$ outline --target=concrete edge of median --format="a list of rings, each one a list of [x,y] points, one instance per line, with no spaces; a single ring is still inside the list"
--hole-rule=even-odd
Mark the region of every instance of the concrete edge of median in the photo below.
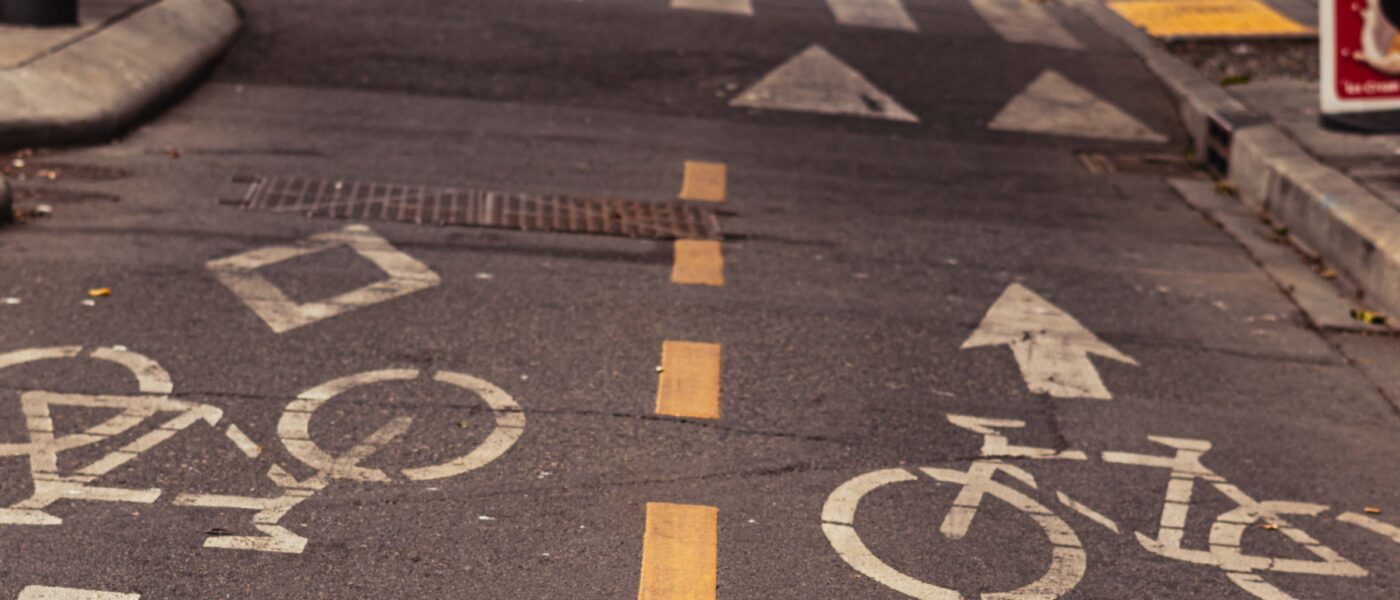
[[[1367,301],[1395,315],[1400,307],[1400,212],[1342,173],[1318,161],[1280,129],[1258,116],[1224,89],[1169,52],[1149,36],[1115,14],[1098,0],[1069,0],[1072,5],[1132,49],[1177,98],[1182,124],[1192,138],[1197,156],[1217,174],[1234,182],[1243,202],[1255,210],[1269,212],[1318,253],[1333,268],[1345,275],[1365,292]]]
[[[0,149],[104,141],[136,123],[188,86],[230,45],[240,25],[239,14],[227,0],[161,0],[103,27],[95,33],[16,68],[0,71],[0,140]]]

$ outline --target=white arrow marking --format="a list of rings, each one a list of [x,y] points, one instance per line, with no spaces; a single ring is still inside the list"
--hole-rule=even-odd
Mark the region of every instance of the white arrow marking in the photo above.
[[[1043,73],[1000,111],[987,126],[991,129],[1078,137],[1147,142],[1167,142],[1166,137],[1150,128],[1122,110],[1072,82],[1053,70],[1048,70]]]
[[[1023,286],[1012,283],[988,311],[978,328],[962,345],[963,350],[985,346],[1009,345],[1029,389],[1034,393],[1041,393],[1060,398],[1090,398],[1108,400],[1113,398],[1087,355],[1094,354],[1136,366],[1137,362],[1102,341],[1071,316]]]
[[[752,108],[811,112],[911,122],[918,122],[918,118],[904,108],[892,98],[869,82],[865,77],[819,45],[812,45],[776,69],[731,101],[732,106]]]

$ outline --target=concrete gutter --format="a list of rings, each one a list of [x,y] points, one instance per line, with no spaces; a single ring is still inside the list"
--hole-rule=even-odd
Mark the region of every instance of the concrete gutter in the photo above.
[[[1234,182],[1244,203],[1257,211],[1269,213],[1290,228],[1291,233],[1315,250],[1331,267],[1348,278],[1365,292],[1367,301],[1392,314],[1400,314],[1400,213],[1361,185],[1311,156],[1282,130],[1251,111],[1230,94],[1096,0],[1068,0],[1075,7],[1138,53],[1178,100],[1180,117],[1195,145],[1196,153],[1213,172]]]
[[[0,144],[0,148],[53,145],[108,140],[150,113],[191,83],[230,44],[239,26],[239,15],[226,0],[160,0],[76,41],[14,69],[0,70]]]

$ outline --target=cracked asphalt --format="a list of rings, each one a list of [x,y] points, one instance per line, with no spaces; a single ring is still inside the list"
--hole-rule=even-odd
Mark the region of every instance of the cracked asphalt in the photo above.
[[[54,216],[1,230],[0,305],[0,504],[0,599],[37,585],[137,594],[142,598],[953,598],[1020,590],[1066,564],[1082,564],[1082,575],[1051,577],[1062,590],[1030,598],[1396,598],[1400,585],[1400,423],[1400,342],[1392,337],[1318,331],[1237,243],[1178,198],[1165,177],[1204,177],[1195,171],[1090,173],[1078,154],[1179,154],[1184,144],[1168,97],[1129,51],[1068,6],[1048,9],[1087,49],[1082,52],[1005,43],[967,4],[906,0],[919,34],[836,26],[820,1],[759,0],[755,17],[682,11],[639,0],[394,1],[242,0],[247,30],[197,90],[108,146],[39,150],[17,170],[20,208],[52,204]],[[681,188],[687,160],[725,163],[728,193],[717,214],[723,230],[723,286],[673,284],[674,243],[661,240],[363,220],[374,234],[437,274],[440,284],[277,333],[205,265],[257,249],[291,245],[360,222],[238,210],[235,176],[312,178],[672,202]],[[1009,286],[1025,286],[1137,364],[1091,356],[1111,400],[1034,394],[1008,345],[960,349]],[[918,124],[729,107],[728,98],[809,45],[822,44],[921,118]],[[1045,68],[1065,75],[1169,138],[1162,144],[988,130],[986,124]],[[649,504],[714,507],[717,559],[707,596],[647,587],[642,574],[662,551],[645,551]],[[670,339],[721,345],[719,419],[656,414],[662,347]],[[310,303],[378,282],[385,274],[344,245],[258,270],[290,303]],[[330,458],[368,452],[355,466],[384,473],[384,482],[348,476],[349,462],[319,469],[287,424],[322,384],[393,368],[413,375],[346,386],[306,417],[309,439]],[[146,356],[170,375],[170,400],[219,408],[221,419],[160,428],[181,411],[120,407],[166,395],[94,349],[106,356]],[[940,531],[964,486],[919,470],[968,471],[998,468],[965,538]],[[1108,458],[1104,452],[1173,457],[1162,437],[1210,442],[1200,459],[1216,480]],[[1011,446],[1084,453],[1084,461],[988,453],[984,434],[950,422],[949,414],[994,419]],[[854,523],[833,522],[823,512],[843,484],[882,470],[909,476],[861,494]],[[501,453],[450,477],[413,479],[403,471],[469,457],[505,429],[520,433]],[[192,497],[283,498],[293,488],[309,496],[275,518],[250,507],[200,506]],[[39,400],[46,397],[55,438],[92,442],[56,453],[56,472],[38,468]],[[879,562],[926,588],[900,588],[831,537],[846,526]],[[1048,536],[1043,521],[997,494],[1020,493],[1068,525],[1079,546]],[[267,534],[272,525],[305,542],[297,552],[219,547]],[[61,496],[40,510],[62,523],[26,524],[38,481],[69,481]],[[510,397],[520,412],[487,405],[487,393],[432,379],[444,373],[469,375]],[[1160,539],[1165,511],[1178,516],[1185,559],[1144,540]],[[152,501],[97,501],[95,487],[161,491]],[[123,410],[141,422],[113,435],[79,439]],[[392,419],[408,416],[412,425],[386,444],[368,443]],[[1195,481],[1189,501],[1167,502],[1171,481]],[[689,558],[659,573],[684,578],[705,565]],[[72,479],[114,457],[129,459],[78,485]],[[34,359],[33,350],[72,347],[77,357]],[[174,435],[136,453],[130,445],[160,430]],[[1063,547],[1082,549],[1080,563],[1055,558]],[[1243,506],[1243,542],[1228,542]]]

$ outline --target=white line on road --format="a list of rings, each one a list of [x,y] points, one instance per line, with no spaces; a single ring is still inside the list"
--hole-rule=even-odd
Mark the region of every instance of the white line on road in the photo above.
[[[140,594],[133,594],[60,587],[38,586],[27,586],[20,593],[17,600],[140,600]]]
[[[906,10],[901,0],[826,0],[838,23],[849,26],[857,26],[914,32],[918,32],[918,27]]]
[[[1103,526],[1116,534],[1120,533],[1119,526],[1111,519],[1079,502],[1074,500],[1063,492],[1057,490],[1056,497],[1060,503],[1096,523]]]
[[[1005,40],[1010,43],[1037,44],[1073,50],[1083,50],[1082,44],[1064,29],[1040,4],[1027,0],[970,0],[971,5],[992,28]]]
[[[749,16],[753,16],[753,9],[751,0],[671,0],[670,7],[675,9],[711,12]]]

